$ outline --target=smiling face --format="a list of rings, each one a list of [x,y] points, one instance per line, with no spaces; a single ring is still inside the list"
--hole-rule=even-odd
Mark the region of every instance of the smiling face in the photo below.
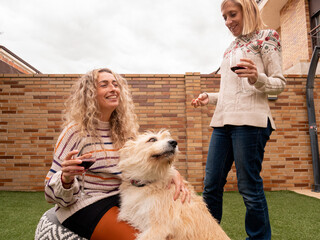
[[[105,121],[109,121],[109,119],[112,113],[117,107],[119,105],[120,93],[120,89],[118,84],[113,74],[105,72],[100,72],[98,76],[97,83],[97,100],[101,114],[100,120]]]
[[[230,0],[225,3],[221,9],[222,15],[225,21],[225,24],[234,36],[237,37],[241,35],[243,30],[243,13],[241,8],[240,5],[236,4],[232,1]]]

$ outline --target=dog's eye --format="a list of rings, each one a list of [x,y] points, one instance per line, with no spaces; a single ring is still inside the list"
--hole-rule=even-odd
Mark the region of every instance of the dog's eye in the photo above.
[[[151,138],[146,142],[156,142],[158,140],[155,138]]]

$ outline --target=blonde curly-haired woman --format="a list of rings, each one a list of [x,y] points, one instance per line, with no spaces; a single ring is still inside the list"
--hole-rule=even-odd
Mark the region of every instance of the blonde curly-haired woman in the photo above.
[[[117,216],[119,204],[119,188],[121,181],[121,174],[117,166],[119,159],[118,151],[129,138],[134,138],[138,133],[138,127],[137,118],[134,112],[134,106],[127,82],[123,77],[107,68],[93,70],[82,76],[72,87],[70,96],[66,102],[66,108],[64,116],[64,128],[59,137],[55,147],[52,165],[46,177],[45,184],[45,197],[48,202],[56,204],[56,215],[60,223],[77,234],[88,239],[107,239],[128,240],[135,239],[136,230],[124,222],[117,222]],[[177,172],[176,177],[172,180],[176,186],[176,195],[179,195],[180,189],[184,198],[188,197],[182,181],[181,175]],[[85,170],[83,166],[79,166],[83,160],[94,157],[95,161],[86,173],[82,175]],[[81,194],[80,187],[84,187],[83,195]]]

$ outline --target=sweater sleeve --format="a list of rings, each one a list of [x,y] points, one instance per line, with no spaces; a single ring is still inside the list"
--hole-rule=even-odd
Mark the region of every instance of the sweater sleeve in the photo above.
[[[217,104],[219,93],[210,93],[204,92],[208,95],[209,99],[209,103],[212,104]]]
[[[255,88],[262,92],[269,94],[274,94],[276,95],[280,93],[285,89],[286,81],[282,73],[282,62],[281,49],[281,45],[278,33],[273,30],[267,30],[263,32],[262,36],[259,40],[260,50],[262,61],[264,66],[265,72],[258,72],[258,79],[254,84]]]
[[[62,184],[61,180],[61,176],[62,172],[61,169],[61,165],[64,159],[69,152],[76,149],[77,145],[77,130],[75,125],[68,125],[62,132],[59,137],[55,147],[52,165],[46,177],[45,182],[45,197],[47,202],[56,204],[60,207],[67,207],[71,205],[78,200],[74,197],[79,193],[79,184],[76,177],[74,181],[70,189],[65,189]]]
[[[221,91],[212,93],[204,92],[204,93],[208,95],[209,100],[209,104],[211,104],[216,105],[218,101],[219,97],[219,93]],[[223,61],[225,61],[226,57],[231,50],[234,44],[234,42],[232,42],[225,51],[223,55]],[[222,70],[222,65],[225,63],[222,63],[220,70]],[[228,64],[229,62],[229,60],[227,60]]]

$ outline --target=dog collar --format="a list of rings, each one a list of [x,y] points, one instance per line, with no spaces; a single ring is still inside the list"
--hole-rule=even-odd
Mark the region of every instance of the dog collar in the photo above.
[[[136,187],[143,187],[150,183],[151,182],[143,183],[141,181],[137,180],[130,180],[131,185],[135,186]]]

